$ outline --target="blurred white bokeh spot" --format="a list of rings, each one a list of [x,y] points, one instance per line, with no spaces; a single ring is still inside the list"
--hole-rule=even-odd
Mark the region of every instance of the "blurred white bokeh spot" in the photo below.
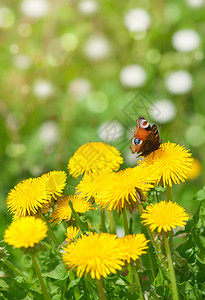
[[[124,158],[125,162],[129,165],[127,166],[136,166],[138,165],[138,161],[142,159],[142,157],[136,157],[139,155],[136,153],[133,154],[129,148],[129,152],[128,150],[127,152],[124,156]]]
[[[20,36],[25,37],[29,37],[31,35],[32,31],[32,26],[28,23],[25,22],[24,24],[24,22],[22,23],[18,26],[18,32]]]
[[[170,121],[173,120],[176,114],[176,109],[175,104],[170,100],[166,99],[163,99],[156,101],[154,104],[155,107],[157,107],[157,110],[153,108],[153,110],[151,107],[150,112],[151,118],[155,121],[159,122],[160,123],[165,123]]]
[[[77,36],[72,33],[68,32],[68,33],[63,34],[60,39],[60,43],[62,48],[66,51],[71,51],[75,50],[78,45],[78,41]]]
[[[75,78],[77,79],[73,79],[69,84],[68,89],[68,94],[75,98],[76,100],[81,101],[85,99],[87,95],[91,92],[91,82],[85,78]]]
[[[24,54],[18,54],[14,56],[13,61],[15,67],[21,70],[27,70],[31,65],[31,61],[30,57]]]
[[[118,139],[121,138],[124,132],[124,129],[122,125],[119,121],[115,120],[110,120],[112,121],[103,122],[100,126],[98,130],[98,136],[102,141],[107,142],[113,142]]]
[[[179,51],[187,52],[195,50],[200,44],[200,38],[198,34],[195,30],[191,29],[183,29],[185,30],[180,30],[174,33],[173,37],[172,38],[172,44],[175,49]]]
[[[146,31],[149,27],[151,22],[151,19],[149,14],[146,10],[139,8],[135,8],[137,9],[132,9],[129,11],[127,13],[124,18],[124,21],[125,25],[130,32],[142,32]]]
[[[91,15],[95,14],[98,10],[98,5],[97,1],[93,0],[83,0],[79,2],[78,7],[78,11],[82,14],[87,15]]]
[[[50,6],[49,1],[45,0],[23,0],[21,4],[21,9],[24,14],[28,17],[33,18],[39,18],[43,17],[48,13]]]
[[[52,95],[54,91],[54,89],[52,83],[47,80],[38,80],[34,83],[33,87],[33,91],[34,95],[39,97],[42,98],[46,98]]]
[[[43,123],[40,128],[39,133],[40,140],[45,144],[51,145],[57,142],[59,138],[59,130],[57,124],[53,121],[47,121]]]
[[[195,8],[205,7],[205,0],[188,0],[186,1],[189,6]]]
[[[26,146],[24,144],[20,143],[11,143],[7,145],[5,152],[7,156],[14,158],[19,157],[17,156],[24,154],[26,150]]]
[[[153,64],[159,63],[160,59],[161,59],[161,55],[158,49],[149,49],[146,54],[146,57],[147,61]]]
[[[201,126],[197,125],[192,125],[194,126],[189,127],[186,132],[186,137],[190,145],[195,146],[193,147],[198,147],[202,145],[205,141],[205,132]]]
[[[94,36],[91,36],[87,41],[84,46],[83,52],[84,50],[84,55],[89,59],[93,61],[100,61],[106,58],[110,55],[111,49],[111,47],[109,41],[103,36],[98,35]]]
[[[106,94],[100,91],[93,91],[87,96],[86,103],[89,110],[94,113],[101,113],[107,109],[109,104],[109,102]]]
[[[125,236],[125,232],[123,227],[119,226],[117,226],[116,229],[116,233],[118,238],[121,238]]]
[[[15,54],[17,54],[19,51],[19,46],[16,44],[11,44],[9,48],[10,53]]]
[[[4,7],[0,7],[0,28],[8,28],[12,26],[14,24],[15,20],[15,16],[13,12],[10,8]]]
[[[193,83],[192,76],[187,71],[183,70],[177,70],[179,71],[175,71],[168,74],[165,79],[165,84],[167,88],[168,91],[172,94],[183,94],[188,92],[192,89]]]
[[[146,74],[145,70],[141,66],[134,64],[132,65],[125,66],[121,71],[120,74],[120,80],[123,86],[128,87],[134,88],[135,87],[139,87],[143,85],[144,85],[145,82],[147,77]]]

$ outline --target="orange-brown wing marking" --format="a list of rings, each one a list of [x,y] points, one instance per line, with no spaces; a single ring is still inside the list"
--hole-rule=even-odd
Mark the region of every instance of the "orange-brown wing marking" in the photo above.
[[[138,126],[134,132],[134,136],[137,138],[139,138],[139,139],[144,141],[151,132],[152,131],[147,131],[147,130],[139,126]]]

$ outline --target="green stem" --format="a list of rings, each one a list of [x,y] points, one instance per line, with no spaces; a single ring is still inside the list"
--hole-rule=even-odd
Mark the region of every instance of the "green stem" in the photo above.
[[[123,209],[123,219],[124,225],[125,235],[129,235],[129,232],[128,223],[126,211],[127,210]]]
[[[41,214],[41,218],[47,223],[48,229],[48,234],[51,239],[56,246],[59,246],[59,242],[52,229],[51,230],[51,226],[50,224],[44,216],[45,215]]]
[[[127,218],[126,209],[123,209],[123,219],[124,227],[125,235],[129,235],[129,231],[128,222]],[[130,284],[133,284],[133,274],[132,269],[129,263],[128,268],[128,280]]]
[[[106,232],[105,219],[105,210],[102,211],[101,209],[101,232]]]
[[[173,300],[179,300],[177,286],[176,282],[175,273],[172,260],[171,253],[167,237],[165,231],[164,233],[164,244],[167,257],[169,270],[170,276],[171,284],[173,295]]]
[[[115,234],[116,234],[116,226],[113,214],[113,212],[109,210],[106,210],[106,215],[109,226],[109,229],[110,233]]]
[[[131,259],[131,265],[135,280],[136,287],[138,292],[139,292],[139,298],[140,300],[144,300],[144,298],[141,286],[140,280],[138,274],[138,273],[135,266],[133,261]]]
[[[172,201],[173,201],[172,191],[172,187],[168,184],[166,188],[167,198],[167,202]]]
[[[106,300],[106,296],[105,296],[103,288],[102,279],[98,280],[99,279],[96,279],[96,283],[98,291],[99,297],[100,300]]]
[[[78,300],[80,296],[80,291],[78,286],[76,285],[74,288],[74,294],[75,300]],[[71,271],[69,275],[70,281],[74,281],[76,279],[75,276],[74,272]]]
[[[167,268],[165,258],[162,251],[162,247],[161,243],[156,237],[156,236],[155,232],[151,231],[148,225],[145,225],[145,227],[149,236],[153,246],[155,250],[155,252],[159,260],[162,267],[166,270]],[[140,215],[142,214],[143,210],[142,204],[138,203],[138,211]]]
[[[152,258],[150,253],[150,249],[148,247],[147,252],[149,259],[151,269],[152,277],[153,282],[155,279],[155,274]]]
[[[40,284],[44,299],[46,300],[50,300],[51,299],[46,287],[45,283],[42,276],[41,271],[39,267],[38,260],[37,262],[36,256],[35,254],[31,254],[31,255],[33,262],[34,268]]]
[[[32,283],[31,282],[27,276],[16,267],[10,262],[9,261],[5,259],[6,260],[2,259],[4,260],[1,260],[5,265],[13,271],[13,273],[17,274],[24,278],[25,278],[28,283]]]

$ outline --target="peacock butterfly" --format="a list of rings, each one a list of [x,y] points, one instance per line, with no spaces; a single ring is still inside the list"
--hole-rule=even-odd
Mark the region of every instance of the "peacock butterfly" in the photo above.
[[[149,123],[144,117],[140,116],[136,121],[137,125],[136,129],[134,132],[134,136],[131,140],[131,144],[130,148],[133,154],[134,153],[141,153],[137,156],[146,156],[158,149],[162,142],[163,141],[159,139],[159,132],[156,124],[150,125]]]

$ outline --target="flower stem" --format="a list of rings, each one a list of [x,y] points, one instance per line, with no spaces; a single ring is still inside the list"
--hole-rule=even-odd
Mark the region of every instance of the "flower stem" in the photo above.
[[[101,232],[106,232],[105,219],[105,210],[102,211],[101,209]]]
[[[45,215],[41,214],[41,218],[47,223],[48,229],[48,234],[51,239],[56,246],[59,246],[59,242],[52,229],[51,230],[51,226],[50,224],[44,216]]]
[[[173,295],[173,300],[179,300],[177,286],[176,282],[175,273],[173,265],[172,256],[171,258],[171,253],[167,237],[165,231],[164,234],[164,243],[165,249],[167,256],[169,270],[170,276],[171,284]]]
[[[127,210],[123,209],[123,221],[124,225],[125,235],[129,235],[129,230],[127,216],[126,211]],[[132,269],[129,263],[128,268],[128,280],[131,285],[133,282],[133,274]]]
[[[149,227],[145,225],[145,227],[149,236],[153,246],[155,250],[155,252],[159,260],[162,267],[166,270],[167,268],[165,258],[162,251],[162,246],[160,242],[159,242],[157,238],[156,240],[156,236],[155,232],[151,231]],[[141,204],[139,202],[138,205],[138,211],[140,215],[142,214],[143,208]]]
[[[172,187],[168,184],[166,188],[167,198],[167,202],[172,201],[173,201],[172,191]]]
[[[151,269],[152,277],[153,282],[155,278],[155,274],[152,258],[150,252],[150,250],[148,247],[147,252],[149,259]]]
[[[61,296],[60,300],[64,300],[65,296],[65,294],[67,287],[67,278],[66,278],[61,288]]]
[[[113,212],[109,210],[106,210],[106,215],[109,226],[109,229],[110,233],[115,234],[116,234],[116,226],[113,214]]]
[[[78,286],[76,285],[74,288],[74,294],[75,300],[78,300],[80,296],[80,291]],[[70,281],[74,281],[76,279],[75,276],[74,272],[71,271],[69,275]]]
[[[131,265],[135,280],[136,287],[139,292],[139,298],[140,300],[144,300],[144,298],[141,286],[140,280],[138,274],[138,273],[135,266],[133,261],[131,259]]]
[[[99,297],[100,300],[106,300],[106,296],[105,296],[103,288],[102,279],[98,280],[99,279],[96,279],[96,283],[98,291]]]
[[[31,255],[35,271],[37,276],[40,283],[41,288],[43,295],[43,296],[45,300],[49,300],[51,299],[46,287],[45,283],[42,276],[37,259],[36,260],[36,255],[31,253]]]
[[[16,267],[12,264],[12,263],[5,259],[0,260],[9,268],[13,271],[13,273],[17,274],[24,278],[28,283],[32,283],[31,282],[27,276]]]
[[[124,225],[125,235],[129,235],[129,232],[128,223],[126,211],[127,210],[123,209],[123,219]]]

